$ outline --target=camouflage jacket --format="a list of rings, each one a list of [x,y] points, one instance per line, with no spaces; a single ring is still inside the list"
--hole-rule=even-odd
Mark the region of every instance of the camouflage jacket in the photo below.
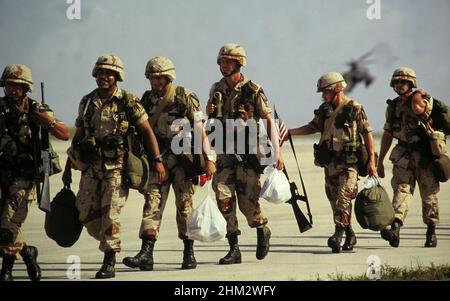
[[[180,86],[177,86],[171,83],[168,87],[166,94],[162,97],[158,96],[154,91],[150,90],[145,92],[142,97],[141,102],[150,119],[155,135],[157,138],[160,145],[161,152],[169,149],[171,140],[182,128],[183,122],[188,122],[192,128],[195,121],[198,120],[204,121],[203,115],[201,111],[200,103],[196,94],[192,91]],[[155,115],[156,114],[160,105],[164,106],[162,110],[156,117]],[[179,122],[179,126],[173,122]]]
[[[98,88],[83,97],[80,103],[76,123],[77,128],[82,127],[84,128],[85,137],[94,137],[98,144],[100,144],[105,141],[105,137],[113,135],[113,136],[121,137],[124,142],[130,125],[136,126],[135,127],[148,120],[148,116],[139,101],[137,97],[127,92],[123,89],[117,88],[112,97],[103,104],[98,94]],[[105,160],[105,158],[99,160],[95,163],[100,169],[102,165],[108,170],[121,168],[124,161],[124,156],[123,145],[121,149],[119,156],[113,160]]]

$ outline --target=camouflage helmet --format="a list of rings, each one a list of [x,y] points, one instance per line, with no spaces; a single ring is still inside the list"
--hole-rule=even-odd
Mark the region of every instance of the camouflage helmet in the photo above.
[[[173,63],[169,58],[162,56],[158,56],[149,60],[146,66],[145,73],[146,78],[150,78],[150,76],[167,76],[172,82],[176,77],[175,68]]]
[[[246,54],[245,49],[241,46],[237,44],[230,43],[225,45],[221,48],[217,57],[217,64],[221,65],[220,64],[220,60],[221,58],[225,58],[233,60],[238,61],[240,65],[245,67],[246,65]]]
[[[408,67],[400,67],[394,71],[390,82],[390,86],[394,88],[394,81],[399,80],[405,80],[411,83],[414,88],[417,88],[417,82],[416,75],[415,71]]]
[[[95,77],[97,76],[97,71],[100,69],[106,69],[114,71],[118,74],[118,76],[117,80],[119,81],[123,81],[125,77],[123,61],[120,58],[116,56],[111,54],[106,54],[108,55],[103,55],[98,58],[96,63],[92,71],[92,76]]]
[[[0,87],[4,87],[7,82],[18,83],[26,85],[27,92],[32,92],[34,83],[32,77],[31,69],[25,65],[16,64],[6,66],[0,79]]]
[[[342,91],[346,88],[347,84],[345,80],[341,74],[337,72],[328,72],[321,76],[317,82],[317,92],[322,92],[325,90],[335,90],[335,92],[337,87],[339,89],[336,91]]]

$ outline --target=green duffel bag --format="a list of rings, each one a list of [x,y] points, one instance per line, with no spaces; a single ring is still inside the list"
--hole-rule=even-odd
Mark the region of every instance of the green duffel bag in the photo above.
[[[76,199],[75,195],[69,186],[65,186],[54,198],[51,203],[51,211],[45,215],[45,229],[47,236],[55,241],[60,247],[70,247],[76,243],[82,231],[83,226],[79,219],[79,212],[75,205]]]
[[[365,229],[369,229],[375,231],[379,231],[392,223],[394,219],[394,211],[390,200],[384,188],[380,185],[367,189],[365,188],[358,193],[355,203],[355,212],[356,218],[361,227]]]
[[[124,167],[124,179],[125,183],[130,189],[134,189],[140,192],[144,191],[148,182],[149,178],[150,168],[148,160],[145,155],[138,157],[130,151],[126,154],[126,159]]]

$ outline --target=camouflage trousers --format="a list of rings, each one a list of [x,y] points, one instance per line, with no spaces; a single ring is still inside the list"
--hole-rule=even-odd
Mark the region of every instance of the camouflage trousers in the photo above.
[[[121,225],[119,219],[121,210],[125,203],[128,196],[128,188],[122,185],[122,175],[120,169],[108,170],[99,171],[90,166],[86,171],[83,172],[81,178],[79,186],[79,191],[77,195],[76,206],[80,212],[79,216],[80,220],[86,228],[90,235],[100,242],[99,249],[103,252],[113,251],[117,252],[121,251],[120,230]]]
[[[145,202],[143,210],[143,216],[139,233],[139,238],[147,237],[158,238],[163,214],[169,194],[171,185],[175,193],[176,215],[176,220],[178,231],[178,236],[181,240],[187,238],[186,234],[187,230],[187,218],[193,210],[193,196],[195,189],[192,180],[185,179],[185,173],[183,168],[177,164],[176,159],[174,155],[170,155],[163,158],[166,171],[166,177],[161,185],[159,182],[157,173],[152,173],[147,189],[144,195]]]
[[[2,238],[0,242],[0,248],[3,249],[4,253],[13,256],[20,252],[25,244],[21,228],[26,219],[30,205],[35,197],[34,181],[17,178],[12,180],[9,190],[2,192],[6,194],[3,204],[1,206],[0,229]]]
[[[440,190],[440,186],[434,175],[433,166],[429,156],[426,156],[417,151],[408,151],[402,146],[398,145],[391,151],[390,159],[393,164],[393,176],[391,183],[394,194],[392,203],[395,213],[395,218],[403,222],[407,216],[417,181],[422,201],[422,214],[423,222],[428,225],[437,225],[439,222],[439,214],[437,194]]]
[[[358,175],[355,169],[351,168],[346,169],[337,174],[329,175],[328,171],[325,167],[325,191],[333,212],[333,217],[335,225],[343,227],[351,224],[352,205],[351,201],[356,198],[358,191],[357,180],[358,182]]]
[[[262,213],[259,202],[259,197],[261,188],[260,175],[252,169],[245,168],[241,165],[236,165],[230,155],[219,155],[217,162],[217,171],[213,181],[213,186],[218,204],[219,209],[227,222],[227,237],[233,234],[240,234],[236,212],[236,198],[240,210],[246,218],[249,226],[253,228],[262,227],[268,223],[268,219]]]

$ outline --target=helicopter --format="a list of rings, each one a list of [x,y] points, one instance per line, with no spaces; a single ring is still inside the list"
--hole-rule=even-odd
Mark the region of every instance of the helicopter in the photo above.
[[[374,53],[374,49],[359,57],[357,60],[352,60],[346,64],[351,68],[342,74],[347,84],[346,91],[348,93],[352,91],[358,83],[363,82],[365,83],[366,88],[370,86],[375,79],[369,72],[368,68],[365,65],[372,63],[375,60],[366,60]]]

